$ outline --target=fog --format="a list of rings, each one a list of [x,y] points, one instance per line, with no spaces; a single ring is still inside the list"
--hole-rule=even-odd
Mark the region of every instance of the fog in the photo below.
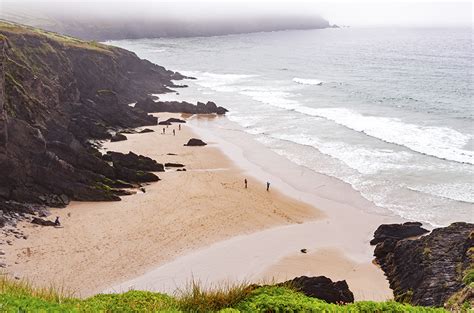
[[[55,0],[1,0],[0,9],[9,10],[13,9],[28,11],[31,15],[35,12],[58,17],[90,18],[97,17],[109,19],[114,18],[123,18],[140,17],[144,19],[157,18],[185,20],[208,20],[234,18],[249,18],[261,16],[315,16],[320,15],[332,23],[355,26],[468,26],[472,24],[472,2],[467,0],[461,1],[397,0],[347,1],[289,0],[285,1],[257,0],[184,0],[163,1],[157,0],[130,0],[126,1],[106,0],[63,1]]]
[[[0,18],[6,19],[84,38],[97,40],[131,38],[174,36],[199,36],[227,34],[245,32],[296,29],[324,28],[334,24],[355,27],[445,27],[472,26],[472,2],[467,0],[455,1],[402,0],[396,1],[392,0],[352,1],[335,0],[331,1],[287,0],[274,1],[266,0],[175,0],[171,1],[133,0],[124,1],[106,0],[63,1],[55,0],[0,0]]]

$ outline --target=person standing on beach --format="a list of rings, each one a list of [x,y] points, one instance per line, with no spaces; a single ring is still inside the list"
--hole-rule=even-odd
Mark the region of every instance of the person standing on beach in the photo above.
[[[245,189],[247,189],[247,179],[244,179]]]
[[[173,129],[173,136],[175,136],[175,129]]]
[[[57,228],[58,227],[61,225],[59,220],[59,216],[56,216],[56,218],[54,224]]]
[[[181,124],[178,125],[178,130],[181,130]]]
[[[266,190],[269,191],[270,186],[270,182],[267,182],[266,185]]]
[[[163,134],[165,134],[166,128],[163,128],[162,133]]]

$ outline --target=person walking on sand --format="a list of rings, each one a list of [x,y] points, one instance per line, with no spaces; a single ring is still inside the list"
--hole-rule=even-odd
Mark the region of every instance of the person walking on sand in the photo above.
[[[269,191],[270,186],[270,182],[267,182],[266,185],[266,191]]]
[[[246,178],[244,179],[245,189],[247,189],[247,179]]]
[[[162,134],[165,134],[166,130],[166,128],[163,128],[162,130]]]
[[[58,217],[57,215],[54,223],[54,225],[57,227],[61,226],[59,219],[59,215]]]
[[[181,130],[181,124],[178,125],[178,130]]]
[[[173,129],[173,136],[175,136],[175,129]]]

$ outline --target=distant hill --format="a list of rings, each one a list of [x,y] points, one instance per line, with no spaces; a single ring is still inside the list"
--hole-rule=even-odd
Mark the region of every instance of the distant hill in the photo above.
[[[284,16],[278,15],[244,15],[229,17],[215,15],[202,18],[197,17],[191,18],[179,16],[175,14],[155,16],[135,13],[130,15],[119,16],[102,12],[97,13],[92,10],[86,14],[80,14],[74,15],[73,8],[65,13],[52,12],[25,6],[20,8],[3,5],[0,11],[0,19],[16,22],[80,38],[86,40],[95,40],[99,41],[123,39],[153,38],[164,37],[180,37],[211,36],[244,33],[298,29],[316,29],[332,27],[328,21],[316,15],[288,13]]]

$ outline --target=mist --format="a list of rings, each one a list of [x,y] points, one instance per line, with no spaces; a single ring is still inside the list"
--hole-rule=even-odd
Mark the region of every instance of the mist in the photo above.
[[[313,29],[330,27],[335,24],[356,27],[455,27],[472,25],[472,5],[470,1],[449,2],[415,1],[392,1],[388,0],[370,1],[316,1],[298,0],[294,1],[240,0],[218,1],[207,0],[201,1],[180,0],[168,1],[153,1],[149,0],[125,1],[103,0],[94,1],[22,0],[3,0],[0,6],[0,18],[47,29],[86,39],[103,40],[112,39],[165,37],[206,36],[262,31],[273,31],[291,29]]]

